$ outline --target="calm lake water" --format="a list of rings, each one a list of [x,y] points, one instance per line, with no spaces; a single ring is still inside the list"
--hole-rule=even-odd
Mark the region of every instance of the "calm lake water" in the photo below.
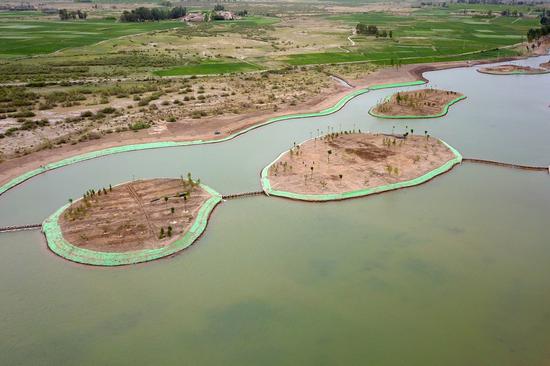
[[[550,177],[545,173],[524,172],[494,167],[465,164],[422,186],[360,199],[322,204],[311,204],[266,197],[255,197],[225,202],[216,209],[203,237],[191,248],[174,257],[140,265],[110,269],[75,265],[50,253],[39,231],[0,234],[0,365],[148,365],[152,364],[227,365],[549,365],[550,356]],[[222,144],[132,152],[80,163],[39,176],[0,197],[0,226],[39,222],[72,197],[77,197],[88,188],[123,182],[130,179],[181,175],[190,171],[219,192],[228,193],[259,189],[259,170],[293,144],[330,127],[368,131],[404,131],[406,125],[421,134],[426,130],[457,148],[465,156],[541,165],[550,164],[550,76],[493,76],[476,73],[475,67],[427,73],[431,86],[463,92],[469,98],[453,106],[446,117],[432,120],[400,121],[378,120],[367,115],[368,108],[397,89],[376,91],[358,97],[333,116],[292,120],[264,127]],[[517,62],[536,66],[549,58],[541,57]]]

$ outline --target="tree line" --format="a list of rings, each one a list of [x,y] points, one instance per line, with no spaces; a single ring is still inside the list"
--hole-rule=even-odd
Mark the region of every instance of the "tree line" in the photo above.
[[[59,15],[60,20],[81,19],[86,19],[87,17],[87,13],[83,11],[79,10],[75,11],[69,11],[66,9],[60,9],[58,13]]]
[[[531,42],[538,39],[542,37],[550,34],[550,25],[542,25],[541,28],[532,28],[528,30],[527,34],[527,38],[529,42]]]
[[[156,21],[181,18],[187,14],[187,10],[185,7],[177,6],[170,9],[168,8],[151,8],[141,7],[134,9],[130,11],[124,11],[120,17],[120,22],[135,22]]]
[[[393,34],[392,30],[387,31],[385,30],[379,30],[377,26],[375,25],[367,25],[362,23],[358,23],[356,26],[356,32],[357,34],[368,35],[385,38],[387,37],[392,38]]]

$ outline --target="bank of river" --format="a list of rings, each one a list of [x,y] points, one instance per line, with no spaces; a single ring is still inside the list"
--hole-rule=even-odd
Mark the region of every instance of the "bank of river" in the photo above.
[[[229,201],[216,210],[199,244],[172,259],[121,269],[92,269],[64,261],[48,252],[39,231],[0,234],[0,311],[2,318],[0,351],[6,364],[170,364],[184,360],[192,364],[362,364],[393,365],[405,361],[411,365],[541,364],[548,360],[550,295],[546,278],[550,277],[547,220],[550,215],[550,189],[548,174],[466,164],[423,186],[362,199],[319,205],[260,197]],[[550,75],[528,76],[493,76],[476,73],[475,67],[427,73],[430,86],[457,91],[469,96],[441,120],[379,121],[366,112],[378,100],[397,91],[390,89],[367,93],[351,101],[343,110],[331,116],[286,121],[261,128],[220,144],[143,151],[114,155],[72,165],[38,176],[0,197],[0,226],[38,222],[90,186],[105,186],[134,178],[175,177],[190,171],[221,193],[259,190],[259,171],[281,151],[330,127],[385,132],[405,130],[405,126],[442,138],[465,156],[538,165],[549,164],[550,111],[546,97],[550,92]],[[539,65],[546,57],[526,60],[520,64]]]

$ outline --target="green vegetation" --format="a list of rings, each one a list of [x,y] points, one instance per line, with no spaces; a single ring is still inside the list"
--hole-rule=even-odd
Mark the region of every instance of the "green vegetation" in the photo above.
[[[539,28],[536,29],[532,28],[527,32],[527,37],[530,42],[538,39],[549,34],[550,34],[550,25],[544,25]]]
[[[167,8],[155,8],[139,7],[130,11],[124,11],[120,18],[120,22],[134,22],[157,21],[169,19],[176,19],[185,16],[187,12],[186,8],[178,6],[171,9]]]
[[[408,16],[401,16],[378,12],[362,13],[347,15],[329,16],[330,20],[343,22],[358,27],[364,35],[353,36],[353,40],[356,44],[352,52],[299,53],[287,56],[283,60],[292,65],[322,64],[344,62],[367,61],[388,65],[398,61],[402,64],[431,61],[463,60],[518,55],[517,51],[503,48],[522,42],[528,29],[538,23],[537,18],[496,17],[479,19],[474,16],[458,16],[447,10],[435,9],[430,11],[423,9]],[[378,37],[385,32],[389,36],[391,30],[392,37]]]
[[[298,65],[321,64],[327,64],[345,62],[352,62],[365,61],[373,58],[368,55],[363,53],[349,53],[329,52],[324,53],[315,53],[295,54],[285,57],[284,61],[291,65]]]
[[[202,63],[204,64],[186,65],[168,69],[156,71],[155,74],[161,76],[171,76],[194,75],[220,74],[261,70],[259,66],[247,63]]]
[[[128,125],[128,128],[133,131],[137,131],[142,129],[146,129],[150,127],[150,124],[145,122],[143,122],[139,121],[141,122],[137,122]]]
[[[149,22],[137,23],[121,23],[114,20],[60,21],[10,20],[0,22],[0,56],[23,56],[54,52],[63,48],[77,47],[89,45],[109,39],[129,35],[167,29],[186,27],[184,23],[177,21]]]

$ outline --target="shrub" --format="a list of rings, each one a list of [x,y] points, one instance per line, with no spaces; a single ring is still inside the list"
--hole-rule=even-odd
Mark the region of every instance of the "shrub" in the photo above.
[[[128,128],[133,131],[137,131],[142,129],[146,129],[150,127],[150,124],[146,122],[140,121],[128,125]]]
[[[116,112],[116,108],[111,107],[107,107],[100,110],[100,112],[104,114],[111,114],[115,112]]]

